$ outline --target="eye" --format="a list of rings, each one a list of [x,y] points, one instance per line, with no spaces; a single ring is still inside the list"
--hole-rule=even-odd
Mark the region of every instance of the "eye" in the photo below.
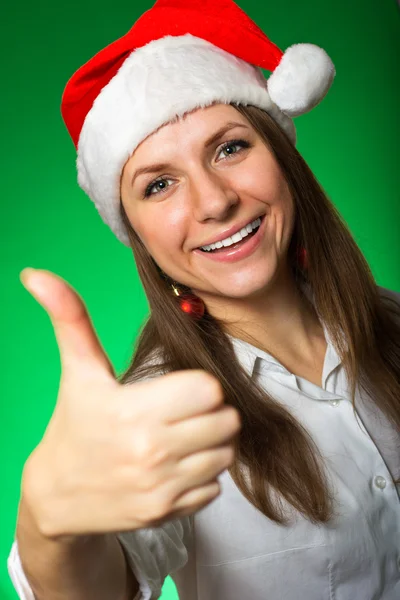
[[[146,188],[144,194],[145,197],[162,193],[168,188],[167,182],[172,181],[171,179],[168,179],[164,177],[160,177],[150,183]],[[156,191],[151,191],[154,189]]]
[[[222,146],[218,156],[223,152],[226,159],[233,155],[238,153],[242,150],[251,146],[250,143],[245,140],[239,139],[231,140],[227,142]]]

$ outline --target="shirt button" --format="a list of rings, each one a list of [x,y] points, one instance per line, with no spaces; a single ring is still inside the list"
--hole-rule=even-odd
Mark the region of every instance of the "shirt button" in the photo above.
[[[386,486],[386,480],[384,477],[380,476],[376,476],[374,479],[374,482],[375,486],[381,489],[384,489]]]
[[[341,400],[335,399],[330,401],[329,401],[331,406],[336,407],[339,405],[340,401]]]

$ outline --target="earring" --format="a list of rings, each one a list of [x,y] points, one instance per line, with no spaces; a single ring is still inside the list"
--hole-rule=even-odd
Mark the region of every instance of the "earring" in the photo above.
[[[205,307],[204,303],[200,298],[193,294],[184,292],[177,284],[172,284],[172,289],[174,293],[178,298],[181,310],[196,320],[202,319],[205,311]]]
[[[306,270],[307,270],[308,266],[308,257],[306,249],[302,246],[297,249],[297,261],[301,269]]]

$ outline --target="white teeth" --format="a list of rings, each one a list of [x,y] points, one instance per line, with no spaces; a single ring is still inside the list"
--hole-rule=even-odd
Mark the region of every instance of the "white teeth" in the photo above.
[[[237,232],[231,236],[232,240],[236,243],[242,240],[244,236],[240,233],[242,232]],[[247,236],[247,231],[246,234]]]
[[[256,220],[247,225],[239,231],[227,238],[218,242],[208,245],[200,247],[202,250],[209,251],[223,247],[221,246],[227,247],[240,241],[255,229],[260,226],[261,222],[261,218],[257,218]]]

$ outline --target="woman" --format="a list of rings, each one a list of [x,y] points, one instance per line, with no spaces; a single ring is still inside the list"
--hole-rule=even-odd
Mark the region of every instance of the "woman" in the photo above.
[[[16,540],[9,559],[10,573],[21,598],[158,598],[166,576],[172,575],[182,600],[263,598],[393,600],[400,596],[399,484],[400,294],[379,287],[348,229],[295,148],[293,116],[308,111],[323,98],[332,82],[335,69],[324,51],[310,45],[297,45],[282,54],[233,2],[201,6],[158,1],[127,34],[84,65],[68,83],[63,99],[63,116],[78,150],[78,180],[119,239],[131,247],[152,311],[139,339],[131,366],[115,385],[113,370],[98,341],[79,297],[61,281],[42,273],[42,289],[35,288],[35,276],[25,281],[52,316],[63,362],[63,375],[56,409],[43,440],[26,463]],[[254,64],[272,71],[267,85]],[[234,24],[221,38],[221,23]]]

